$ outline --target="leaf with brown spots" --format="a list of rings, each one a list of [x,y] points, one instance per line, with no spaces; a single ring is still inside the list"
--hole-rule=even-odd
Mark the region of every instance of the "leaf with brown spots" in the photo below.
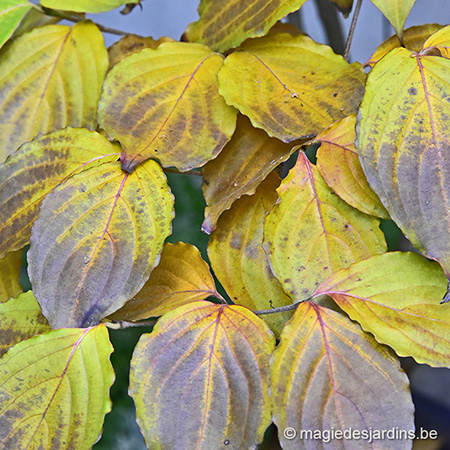
[[[103,163],[117,160],[120,155],[120,145],[109,142],[103,135],[84,129],[68,129],[56,131],[25,144],[2,164],[0,164],[0,218],[0,257],[11,251],[22,248],[29,242],[32,224],[38,216],[41,203],[47,194],[71,176],[80,171]]]
[[[93,23],[87,21],[78,23],[72,27],[57,25],[50,25],[38,28],[17,38],[2,50],[0,61],[0,161],[3,161],[23,143],[32,139],[37,135],[68,126],[97,129],[97,106],[104,78],[108,65],[108,57],[101,33]]]
[[[442,57],[418,53],[414,54],[402,47],[392,51],[376,64],[369,74],[366,91],[357,119],[357,146],[362,166],[370,185],[380,198],[392,218],[412,243],[427,256],[439,262],[450,279],[450,60]]]
[[[126,4],[137,4],[142,0],[94,0],[96,1],[88,0],[40,0],[40,4],[45,7],[58,10],[81,12],[94,13],[106,12]]]
[[[105,414],[111,410],[109,391],[115,377],[109,358],[112,350],[105,325],[87,329],[69,329],[57,330],[22,341],[10,349],[0,358],[0,449],[67,449],[88,450],[99,438]]]
[[[107,76],[99,106],[99,123],[109,136],[120,141],[123,147],[122,168],[130,173],[141,162],[149,158],[158,158],[164,166],[176,166],[181,172],[202,166],[220,152],[233,133],[236,125],[236,110],[228,106],[218,92],[217,73],[223,64],[223,57],[202,45],[177,42],[162,43],[156,50],[144,49],[125,58],[112,69]]]
[[[32,7],[32,4],[26,0],[2,0],[0,7],[0,49],[5,42],[9,39],[19,25],[24,16],[29,12]]]
[[[322,143],[317,152],[317,168],[322,176],[335,193],[352,206],[365,213],[378,217],[389,219],[388,214],[380,200],[370,187],[362,169],[354,143],[355,139],[355,131],[356,115],[352,115],[333,124],[316,137],[316,141]]]
[[[203,193],[207,205],[205,209],[205,219],[202,225],[202,230],[209,234],[215,230],[219,216],[232,205],[234,201],[245,194],[249,195],[254,193],[257,187],[275,167],[288,159],[294,149],[292,144],[287,144],[275,138],[271,138],[262,130],[254,128],[245,116],[239,115],[236,130],[231,140],[225,147],[217,158],[207,163],[202,170],[203,178]]]
[[[334,274],[317,289],[315,295],[329,295],[354,320],[360,323],[364,330],[373,334],[378,342],[389,345],[401,356],[412,356],[420,363],[425,363],[433,366],[450,367],[450,304],[439,304],[446,286],[446,277],[437,263],[427,261],[422,255],[396,252],[377,255],[353,265]]]
[[[0,259],[0,303],[5,302],[11,298],[17,297],[23,290],[19,282],[20,273],[20,269],[22,265],[22,249],[8,254],[4,258]]]
[[[272,361],[272,395],[273,419],[279,431],[291,427],[299,433],[297,437],[290,440],[281,432],[278,437],[284,450],[297,450],[301,448],[316,449],[326,448],[323,441],[312,434],[317,430],[323,437],[330,436],[330,430],[367,432],[366,439],[361,435],[354,441],[345,436],[332,444],[329,448],[370,448],[376,450],[411,449],[411,435],[392,440],[389,436],[373,440],[369,445],[369,431],[393,430],[414,431],[414,406],[411,399],[408,380],[397,359],[389,349],[380,345],[357,325],[341,314],[311,302],[306,302],[299,305],[293,317],[286,325],[281,336],[281,342],[275,350]]]
[[[269,359],[275,344],[274,336],[263,321],[246,308],[236,305],[228,306],[202,301],[183,306],[163,316],[156,325],[152,333],[142,335],[135,349],[131,363],[130,382],[130,393],[136,405],[137,420],[149,448],[169,450],[190,449],[206,450],[223,448],[244,449],[256,448],[271,420],[269,393],[270,375]]]
[[[404,24],[416,0],[370,0],[383,14],[387,18],[394,28],[399,38],[402,38]]]
[[[280,199],[265,220],[263,246],[268,256],[273,273],[280,280],[285,291],[297,301],[305,300],[312,294],[322,281],[338,270],[355,262],[386,251],[386,243],[383,234],[379,228],[379,220],[354,209],[335,194],[325,182],[314,165],[310,163],[304,153],[300,152],[297,162],[277,190]]]
[[[33,336],[51,331],[49,324],[42,314],[41,309],[31,290],[0,305],[0,328],[2,331],[0,334],[0,356],[17,343]]]
[[[116,320],[134,321],[162,315],[182,305],[204,299],[210,296],[221,297],[216,290],[214,282],[207,263],[203,260],[198,249],[194,246],[183,242],[177,242],[176,244],[166,243],[164,245],[159,264],[152,272],[149,279],[133,299],[129,301],[109,318]]]
[[[268,309],[292,304],[292,299],[284,293],[280,283],[272,273],[262,246],[263,238],[264,218],[278,199],[276,189],[281,181],[276,173],[272,173],[258,188],[252,196],[244,196],[235,202],[229,211],[225,212],[219,220],[217,229],[212,233],[208,247],[208,254],[213,270],[228,294],[235,303],[243,305],[253,310]],[[270,326],[278,336],[285,323],[291,317],[291,312],[271,314],[261,316]]]
[[[41,306],[43,313],[53,328],[91,326],[121,307],[140,290],[149,277],[151,270],[157,265],[165,238],[171,233],[171,223],[173,216],[173,198],[161,168],[155,161],[147,161],[130,174],[123,172],[120,168],[120,162],[107,163],[87,170],[77,174],[59,186],[45,198],[38,218],[33,226],[30,249],[28,253],[28,269],[34,293]]]
[[[254,127],[265,129],[268,134],[286,142],[315,135],[332,123],[356,112],[364,91],[365,74],[360,63],[348,64],[341,56],[334,54],[330,47],[316,43],[305,35],[293,36],[286,33],[278,33],[262,38],[249,40],[239,49],[226,58],[223,68],[219,71],[220,92],[228,103],[239,109],[241,113],[249,117]]]

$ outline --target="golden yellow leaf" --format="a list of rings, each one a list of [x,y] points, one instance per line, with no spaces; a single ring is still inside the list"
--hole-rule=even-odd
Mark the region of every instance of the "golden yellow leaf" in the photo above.
[[[364,91],[365,74],[360,63],[348,64],[342,57],[334,54],[330,47],[316,43],[305,35],[293,36],[286,33],[277,33],[266,37],[249,40],[237,51],[228,56],[219,74],[220,92],[228,103],[239,109],[241,113],[249,117],[255,127],[262,128],[270,135],[287,142],[317,134],[332,123],[356,112]]]
[[[4,258],[0,259],[0,303],[6,301],[11,298],[17,297],[23,290],[19,282],[20,273],[20,269],[22,265],[22,249],[17,251],[8,253]]]
[[[130,173],[139,162],[151,158],[158,158],[164,166],[175,166],[182,172],[203,165],[218,154],[234,132],[236,120],[236,110],[228,106],[218,92],[217,73],[223,64],[223,57],[202,45],[177,42],[162,43],[156,50],[144,49],[125,58],[110,71],[107,77],[99,107],[99,123],[109,136],[120,141],[124,150],[122,156],[122,168]]]
[[[365,213],[379,217],[389,219],[388,214],[380,200],[370,187],[362,169],[354,143],[355,139],[355,133],[356,115],[352,115],[333,124],[316,137],[316,141],[322,143],[317,152],[317,168],[328,185],[347,203]]]
[[[297,301],[304,300],[312,294],[322,281],[338,270],[355,262],[386,251],[386,243],[383,234],[379,228],[379,220],[354,209],[336,195],[325,182],[315,167],[308,160],[304,153],[300,152],[298,160],[278,189],[280,200],[265,219],[263,246],[268,256],[273,273],[281,282],[285,291]]]
[[[116,320],[134,321],[162,315],[182,305],[207,298],[209,296],[215,296],[221,298],[217,291],[207,263],[203,260],[198,249],[194,246],[183,242],[177,242],[176,244],[166,243],[164,245],[159,264],[152,272],[149,279],[138,293],[120,309],[109,318]]]
[[[32,231],[30,249],[28,253],[28,270],[34,293],[41,306],[43,313],[53,328],[66,327],[84,327],[96,324],[104,317],[111,314],[121,307],[139,291],[158,262],[165,238],[171,233],[171,221],[173,217],[173,198],[161,168],[156,162],[151,160],[139,166],[131,175],[122,171],[119,162],[106,163],[75,175],[59,186],[46,197]]]
[[[306,302],[299,305],[293,317],[284,328],[279,346],[275,349],[272,361],[272,379],[271,394],[274,421],[278,428],[281,445],[285,450],[312,449],[324,449],[326,440],[330,442],[330,448],[370,448],[375,450],[406,449],[411,447],[411,436],[404,433],[414,431],[414,406],[411,399],[408,380],[397,359],[388,348],[380,345],[357,325],[339,313],[310,302]],[[350,430],[368,433],[353,440],[352,435],[331,439],[332,429],[342,432]],[[402,430],[403,434],[395,440],[385,435],[382,439],[380,430]],[[369,440],[369,432],[378,432],[378,437]]]
[[[78,23],[72,27],[57,25],[50,25],[39,28],[17,38],[2,51],[0,62],[0,161],[3,161],[23,143],[32,139],[37,135],[68,126],[97,129],[97,106],[104,78],[108,65],[108,57],[101,33],[93,23],[88,21]]]
[[[450,26],[447,26],[437,31],[427,39],[423,46],[424,53],[431,50],[436,49],[439,51],[440,56],[450,58]]]
[[[406,20],[416,0],[371,0],[374,5],[378,8],[389,21],[394,28],[399,38],[402,38],[403,28]]]
[[[270,372],[269,359],[275,344],[274,336],[264,322],[246,308],[237,305],[227,306],[203,301],[185,305],[163,316],[156,325],[152,333],[142,335],[135,349],[131,363],[130,382],[130,393],[136,405],[137,420],[149,448],[153,449],[176,450],[193,448],[206,450],[224,448],[246,449],[253,448],[262,440],[265,431],[271,420],[269,393]]]
[[[288,159],[293,150],[293,145],[284,143],[276,138],[271,138],[262,130],[254,128],[246,116],[238,115],[237,128],[232,138],[217,157],[205,165],[202,171],[203,179],[203,193],[207,205],[205,209],[205,219],[202,225],[202,230],[209,234],[216,228],[217,221],[222,212],[230,208],[234,201],[245,194],[249,195],[254,193],[257,187],[277,165]]]

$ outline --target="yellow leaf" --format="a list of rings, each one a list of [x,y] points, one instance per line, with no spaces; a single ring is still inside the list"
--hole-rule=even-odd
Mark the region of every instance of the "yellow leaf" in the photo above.
[[[205,219],[202,225],[202,230],[209,234],[216,228],[217,221],[222,212],[230,208],[234,201],[245,194],[249,195],[254,193],[257,187],[277,165],[288,159],[293,150],[293,145],[284,143],[276,138],[271,138],[262,130],[254,128],[245,116],[239,115],[236,130],[231,140],[220,153],[218,157],[207,163],[202,170],[203,180],[203,193],[207,205],[205,209]]]
[[[24,16],[29,12],[32,7],[32,4],[26,0],[2,0],[0,7],[0,49],[5,42],[9,39],[19,25]]]
[[[109,142],[103,135],[84,129],[68,129],[56,131],[36,139],[30,143],[26,143],[0,166],[0,233],[2,237],[0,241],[0,257],[11,251],[22,248],[29,242],[32,225],[38,215],[41,204],[46,195],[57,186],[79,171],[104,163],[117,160],[120,154],[120,145]]]
[[[89,450],[99,437],[105,414],[112,409],[108,391],[114,380],[114,373],[109,359],[112,349],[105,326],[101,325],[95,328],[83,329],[66,329],[54,331],[20,342],[8,351],[0,360],[0,449],[24,450],[29,449],[70,448],[80,450]]]
[[[88,0],[40,0],[40,4],[45,7],[60,10],[93,13],[97,13],[109,11],[125,4],[137,4],[142,0],[94,0],[96,1]]]
[[[81,22],[72,27],[57,25],[51,25],[38,28],[15,39],[2,52],[0,63],[0,161],[3,161],[23,143],[30,140],[39,134],[43,134],[56,129],[69,126],[93,129],[97,128],[96,113],[102,84],[108,65],[108,58],[101,33],[92,22]]]
[[[237,51],[228,56],[219,74],[220,92],[228,103],[239,109],[241,113],[249,117],[255,127],[262,128],[270,135],[287,142],[317,134],[333,122],[356,112],[364,91],[365,74],[360,63],[348,64],[342,57],[334,54],[330,47],[316,43],[305,35],[293,36],[284,32],[262,38],[249,40]]]
[[[0,303],[5,302],[9,299],[17,296],[24,291],[23,290],[19,282],[20,273],[20,269],[22,265],[22,249],[8,254],[2,259],[0,259]]]
[[[224,63],[222,57],[203,45],[174,42],[161,44],[156,50],[144,49],[125,58],[110,71],[107,77],[99,107],[99,121],[101,126],[111,137],[120,141],[123,147],[122,168],[130,173],[139,162],[150,158],[158,158],[164,166],[175,166],[182,172],[203,165],[218,154],[234,132],[236,120],[236,111],[227,105],[218,92],[217,73]]]
[[[392,51],[376,64],[369,75],[366,92],[357,118],[357,145],[361,163],[370,185],[380,198],[392,218],[415,246],[429,257],[440,262],[446,273],[450,278],[450,152],[449,126],[450,120],[449,106],[450,96],[450,59],[413,53],[403,48],[399,48]]]
[[[388,214],[378,197],[372,190],[369,185],[362,169],[354,143],[355,139],[355,130],[356,116],[352,115],[333,124],[317,136],[316,139],[321,145],[317,153],[317,168],[329,186],[347,203],[365,213],[379,217],[389,219]]]
[[[281,282],[285,291],[297,301],[304,300],[310,296],[318,286],[334,272],[355,262],[386,251],[386,244],[383,234],[379,228],[379,220],[358,211],[339,198],[328,186],[313,165],[308,160],[304,153],[300,152],[298,160],[278,189],[280,200],[265,219],[264,238],[264,245],[273,273]]]
[[[437,31],[427,39],[423,46],[424,52],[431,51],[429,50],[437,49],[442,57],[450,58],[450,25]]]
[[[15,31],[11,38],[15,38],[31,31],[35,28],[57,23],[63,20],[59,17],[56,17],[47,15],[42,11],[36,8],[31,8],[26,14],[21,21],[19,27]]]
[[[379,450],[411,448],[411,435],[393,440],[390,436],[369,440],[369,436],[360,436],[352,441],[351,437],[332,439],[330,434],[333,429],[342,432],[350,429],[357,432],[376,432],[391,430],[414,431],[414,406],[411,399],[408,380],[394,355],[385,347],[378,344],[357,325],[338,313],[310,302],[306,302],[299,305],[293,317],[284,328],[279,346],[275,349],[272,361],[272,400],[274,421],[278,428],[281,445],[285,450],[312,449],[324,449],[326,440],[333,443],[329,448],[369,448]],[[297,436],[290,439],[295,431]],[[323,439],[318,438],[318,431]]]
[[[149,161],[139,166],[131,175],[121,171],[119,162],[107,163],[76,174],[49,194],[42,204],[39,216],[33,227],[30,249],[28,253],[29,273],[34,293],[41,306],[43,313],[53,328],[68,327],[84,327],[96,324],[104,317],[114,312],[139,291],[147,280],[152,269],[157,265],[165,238],[170,234],[173,214],[173,198],[161,168],[155,161]]]
[[[203,301],[183,306],[163,316],[156,325],[152,333],[142,335],[135,349],[131,363],[130,382],[130,393],[136,405],[137,420],[149,448],[153,449],[176,450],[193,448],[206,450],[224,448],[246,449],[255,447],[262,440],[265,430],[270,423],[269,381],[270,377],[269,359],[275,344],[275,339],[266,324],[246,308],[235,305],[231,306],[217,305]]]
[[[403,29],[406,19],[410,13],[411,9],[415,2],[415,0],[371,0],[374,5],[378,8],[389,21],[391,23],[400,39],[402,38]]]
[[[116,320],[134,321],[162,315],[182,305],[204,299],[209,296],[221,297],[216,290],[214,282],[207,263],[203,260],[198,249],[194,246],[183,242],[179,242],[175,244],[165,243],[159,264],[152,272],[149,279],[133,299],[129,301],[119,310],[114,313],[110,318]]]
[[[353,4],[353,0],[331,0],[338,8],[341,12],[346,19],[349,15],[352,9]]]
[[[18,297],[10,300],[0,305],[0,328],[2,331],[0,334],[0,356],[17,343],[33,336],[51,331],[47,321],[42,314],[41,309],[31,290],[19,295]]]
[[[267,258],[262,247],[264,218],[278,198],[276,188],[280,182],[279,176],[273,173],[259,186],[255,194],[251,196],[244,196],[235,202],[229,211],[225,212],[219,220],[218,228],[212,233],[208,247],[208,254],[214,272],[225,289],[234,302],[255,310],[274,308],[291,304],[293,300],[284,293],[280,283],[272,274]],[[284,324],[290,317],[291,312],[261,315],[275,333],[279,335]]]
[[[446,288],[446,277],[437,263],[431,263],[421,256],[413,253],[403,253],[397,252],[378,255],[357,263],[334,274],[319,287],[315,294],[320,295],[325,294],[330,295],[349,316],[360,323],[364,330],[371,332],[379,342],[389,345],[401,356],[412,356],[420,363],[425,363],[434,366],[448,367],[450,363],[450,339],[448,331],[450,326],[450,304],[439,305]]]

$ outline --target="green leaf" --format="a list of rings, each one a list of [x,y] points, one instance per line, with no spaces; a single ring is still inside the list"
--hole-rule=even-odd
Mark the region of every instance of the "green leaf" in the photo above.
[[[200,16],[199,20],[189,25],[186,31],[188,41],[203,43],[215,50],[221,52],[237,46],[247,38],[265,35],[276,22],[292,12],[298,10],[307,0],[253,0],[249,3],[238,0],[229,0],[225,2],[221,0],[201,0],[198,11]]]
[[[450,324],[450,304],[439,305],[446,287],[446,278],[438,264],[430,262],[421,256],[413,253],[403,253],[398,252],[374,256],[335,273],[317,289],[315,295],[329,294],[349,316],[360,323],[364,330],[371,332],[380,343],[388,344],[401,356],[412,356],[420,363],[425,363],[434,366],[448,367],[450,363],[450,337],[448,332]]]
[[[170,234],[173,215],[173,198],[161,168],[155,161],[149,161],[139,166],[132,174],[121,172],[119,162],[107,163],[79,173],[62,184],[44,199],[38,218],[33,226],[30,249],[28,253],[29,273],[34,293],[52,328],[90,326],[118,309],[139,291],[158,262],[165,238]]]
[[[208,254],[214,272],[234,303],[240,304],[254,310],[269,309],[292,304],[292,299],[284,293],[280,283],[271,272],[269,263],[262,247],[264,218],[278,199],[276,189],[280,182],[278,175],[273,173],[264,181],[260,185],[253,196],[244,196],[235,202],[229,211],[225,212],[219,220],[217,229],[212,233],[208,247]],[[263,315],[262,317],[278,336],[285,323],[291,317],[291,312]]]
[[[108,65],[108,57],[101,33],[92,22],[81,22],[73,26],[51,25],[38,28],[17,38],[2,51],[0,62],[0,161],[3,161],[23,143],[32,139],[37,135],[68,126],[97,129],[97,106],[103,81]]]
[[[0,6],[0,49],[14,32],[19,25],[24,16],[25,16],[32,7],[32,4],[25,0],[2,0],[2,4]]]
[[[371,0],[374,5],[378,8],[389,21],[391,23],[400,39],[402,38],[403,29],[406,19],[410,13],[411,9],[415,2],[415,0]]]
[[[135,401],[137,420],[149,448],[154,449],[174,450],[195,448],[206,450],[224,448],[254,448],[262,440],[265,430],[270,423],[269,383],[270,379],[269,359],[275,344],[275,339],[266,324],[246,308],[236,305],[230,306],[218,305],[202,301],[183,306],[163,316],[156,325],[152,333],[142,335],[135,349],[131,363],[130,382],[130,394]]]
[[[208,264],[203,260],[198,249],[194,246],[183,242],[179,242],[175,244],[165,243],[158,266],[152,272],[149,279],[138,293],[120,309],[109,318],[116,320],[134,321],[162,315],[180,306],[212,296],[220,297],[216,290],[214,281],[210,272]]]
[[[386,244],[383,234],[379,228],[379,220],[363,213],[351,207],[334,193],[319,174],[315,166],[310,163],[304,153],[300,152],[298,160],[278,189],[280,200],[265,219],[263,245],[268,257],[272,271],[281,282],[285,291],[297,301],[304,300],[312,294],[322,281],[338,270],[355,262],[386,251]]]
[[[8,253],[5,258],[0,259],[0,303],[5,302],[9,299],[17,296],[24,291],[23,290],[19,282],[20,273],[20,269],[22,265],[22,250],[17,250],[19,251]]]
[[[408,380],[395,357],[389,349],[378,344],[357,325],[338,313],[310,302],[306,302],[299,305],[293,317],[284,328],[279,346],[275,349],[272,361],[272,400],[274,421],[278,428],[281,445],[286,450],[296,450],[300,448],[323,449],[325,441],[312,436],[316,429],[322,431],[324,438],[333,429],[342,431],[350,429],[354,431],[379,433],[371,443],[368,437],[351,440],[331,440],[331,448],[369,448],[381,450],[411,448],[411,437],[393,440],[388,437],[380,438],[380,431],[391,430],[414,431],[414,406],[411,399]],[[290,441],[283,432],[288,427],[294,428],[298,436]]]
[[[120,154],[120,145],[109,142],[103,135],[84,129],[72,129],[68,128],[50,133],[22,146],[19,150],[10,156],[7,161],[0,165],[0,211],[0,233],[3,237],[0,241],[0,256],[17,249],[23,248],[29,241],[32,225],[39,213],[39,209],[45,196],[71,176],[82,170],[107,162],[116,161]]]
[[[45,7],[59,10],[79,12],[96,13],[105,12],[119,7],[125,4],[137,4],[142,0],[94,0],[96,1],[88,0],[40,0],[40,4]]]
[[[427,256],[440,262],[448,277],[450,277],[450,154],[449,126],[450,122],[449,102],[450,98],[450,59],[428,55],[415,54],[401,47],[392,51],[377,63],[369,75],[366,91],[357,119],[357,146],[363,168],[370,185],[380,198],[390,215],[412,243]]]
[[[105,414],[110,411],[109,389],[114,380],[114,373],[109,359],[112,349],[105,326],[101,325],[95,328],[83,329],[68,329],[53,331],[21,342],[9,350],[0,360],[0,442],[3,449],[23,450],[33,448],[71,448],[79,450],[89,450],[99,437]]]
[[[0,328],[2,331],[0,334],[0,356],[4,354],[9,348],[21,341],[36,335],[49,332],[51,329],[46,319],[42,314],[41,309],[31,290],[19,295],[18,297],[10,300],[0,305]]]
[[[334,54],[330,47],[316,43],[305,35],[293,36],[286,33],[278,33],[262,38],[249,40],[237,51],[228,56],[219,74],[220,92],[228,103],[239,109],[241,113],[249,117],[255,127],[262,128],[270,135],[287,142],[317,134],[333,122],[355,113],[363,95],[365,75],[359,63],[348,64],[342,57]]]
[[[223,64],[223,58],[203,45],[174,42],[161,44],[156,50],[144,49],[125,58],[110,71],[107,77],[99,107],[99,123],[111,138],[119,140],[123,147],[122,168],[130,172],[140,162],[149,158],[158,158],[164,166],[175,166],[183,172],[203,165],[219,153],[234,132],[236,121],[236,111],[227,105],[218,92],[217,73]]]

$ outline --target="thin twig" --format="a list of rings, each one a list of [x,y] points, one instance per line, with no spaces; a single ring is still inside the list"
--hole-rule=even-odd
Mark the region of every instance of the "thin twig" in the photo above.
[[[302,300],[291,305],[284,306],[276,308],[264,310],[259,310],[253,311],[254,314],[259,315],[278,313],[295,310],[301,303],[308,301],[309,301],[314,297],[309,297],[308,299]]]
[[[343,56],[348,61],[351,46],[356,26],[362,3],[362,0],[357,0],[357,1],[353,15],[347,39]]]
[[[201,176],[203,176],[202,175],[201,171],[192,170],[186,171],[183,172],[173,168],[163,168],[164,172],[169,173],[186,175]]]
[[[122,329],[136,327],[141,327],[152,326],[156,324],[157,320],[148,320],[150,321],[132,322],[122,321],[118,321],[104,322],[104,324],[108,327],[112,329]]]

